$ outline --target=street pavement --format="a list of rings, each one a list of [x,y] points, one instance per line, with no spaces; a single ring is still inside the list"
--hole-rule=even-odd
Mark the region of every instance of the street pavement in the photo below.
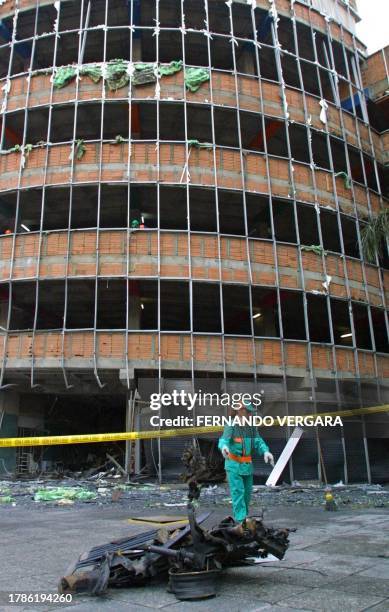
[[[166,590],[166,580],[153,582],[144,587],[125,589],[110,589],[105,597],[74,597],[72,604],[9,604],[9,593],[56,593],[59,578],[66,573],[67,567],[84,551],[117,538],[131,535],[142,530],[139,526],[128,525],[127,519],[134,514],[153,515],[156,510],[125,507],[113,504],[100,506],[90,504],[74,507],[36,504],[32,507],[0,507],[0,610],[6,612],[13,610],[63,610],[81,612],[97,611],[128,612],[144,612],[148,610],[234,612],[305,610],[347,612],[367,610],[374,612],[389,611],[389,509],[342,509],[337,512],[326,512],[323,507],[281,506],[265,508],[265,524],[298,528],[290,537],[291,545],[283,561],[274,560],[255,566],[228,569],[218,585],[218,594],[214,599],[191,602],[180,602]],[[227,508],[214,510],[207,524],[215,524],[229,512]],[[165,508],[170,513],[185,513],[183,508]],[[206,504],[201,504],[201,510],[206,510]],[[253,507],[253,514],[261,509]]]

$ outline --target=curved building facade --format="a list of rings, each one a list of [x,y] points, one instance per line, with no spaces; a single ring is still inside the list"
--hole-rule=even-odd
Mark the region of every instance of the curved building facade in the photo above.
[[[354,0],[109,0],[5,1],[0,6],[1,173],[0,178],[0,343],[2,436],[47,433],[85,433],[139,427],[147,410],[147,378],[160,388],[197,386],[196,379],[208,380],[211,388],[227,386],[264,390],[265,409],[283,414],[307,414],[385,404],[389,365],[386,302],[388,259],[386,245],[370,260],[364,255],[361,240],[365,227],[386,208],[388,193],[387,142],[388,92],[387,49],[370,57],[354,33],[358,15]],[[370,417],[358,415],[327,435],[305,432],[284,479],[383,480],[389,464],[386,414]],[[55,469],[61,464],[73,469],[87,459],[77,449],[67,454],[1,451],[0,471]],[[127,448],[125,463],[132,470],[148,462],[162,473],[174,471],[183,443],[172,440],[147,448]],[[276,456],[292,431],[269,432]]]

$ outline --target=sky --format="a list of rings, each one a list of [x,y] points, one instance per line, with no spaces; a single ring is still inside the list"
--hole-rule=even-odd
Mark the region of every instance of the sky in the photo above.
[[[357,26],[357,35],[363,43],[367,45],[369,54],[373,53],[379,49],[389,44],[389,0],[357,0],[358,10],[360,16],[362,20]]]

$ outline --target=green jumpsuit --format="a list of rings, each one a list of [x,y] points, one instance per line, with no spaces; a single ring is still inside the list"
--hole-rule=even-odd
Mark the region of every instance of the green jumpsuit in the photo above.
[[[253,482],[253,470],[252,461],[249,459],[254,451],[262,455],[270,450],[264,440],[260,437],[256,428],[248,426],[226,426],[220,439],[218,445],[220,451],[225,445],[229,450],[230,454],[230,458],[225,459],[225,468],[230,489],[231,494],[234,519],[239,522],[243,521],[248,515]]]

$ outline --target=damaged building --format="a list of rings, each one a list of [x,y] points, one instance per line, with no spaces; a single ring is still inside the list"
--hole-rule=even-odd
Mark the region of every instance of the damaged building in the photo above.
[[[386,404],[389,372],[386,300],[389,261],[386,241],[379,234],[375,250],[365,246],[381,219],[384,226],[388,189],[389,48],[369,56],[355,32],[358,19],[356,0],[63,0],[3,0],[0,4],[0,102],[1,106],[0,207],[0,437],[117,432],[147,428],[149,391],[202,388],[213,391],[259,389],[264,398],[264,412],[280,414],[308,414]],[[304,433],[282,477],[284,481],[323,479],[347,482],[382,482],[389,473],[388,416],[356,415],[337,428]],[[181,471],[179,459],[187,441],[182,439],[0,450],[0,474],[23,475],[84,469],[104,463],[107,451],[130,473],[145,471],[165,479]],[[277,458],[292,431],[278,427],[263,433]],[[217,453],[212,435],[200,442],[207,457]],[[256,475],[263,480],[269,469],[258,461]]]

